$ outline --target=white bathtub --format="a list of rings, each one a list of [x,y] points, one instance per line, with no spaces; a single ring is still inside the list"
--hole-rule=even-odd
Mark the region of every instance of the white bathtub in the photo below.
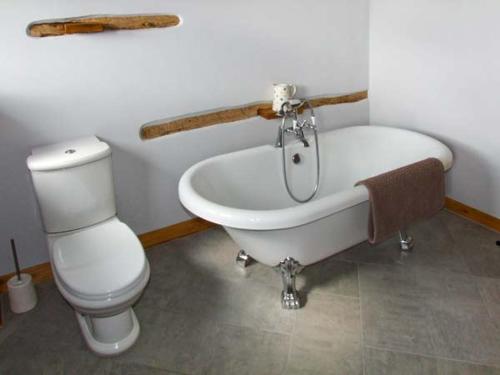
[[[270,266],[275,266],[289,256],[304,266],[317,262],[367,239],[368,205],[368,193],[364,186],[353,187],[357,181],[430,157],[435,157],[441,160],[446,170],[451,167],[453,157],[448,147],[433,138],[417,133],[401,129],[375,126],[355,126],[321,133],[319,137],[321,172],[319,192],[313,200],[304,204],[298,204],[290,198],[284,186],[281,162],[281,149],[269,145],[258,147],[210,158],[195,165],[185,172],[179,183],[179,194],[182,204],[195,215],[223,226],[236,243],[257,261]],[[315,178],[314,139],[310,137],[311,148],[304,148],[302,144],[293,142],[287,146],[288,164],[287,169],[291,188],[300,197],[305,197],[313,190]],[[302,162],[296,165],[291,162],[291,156],[298,152],[302,157]]]

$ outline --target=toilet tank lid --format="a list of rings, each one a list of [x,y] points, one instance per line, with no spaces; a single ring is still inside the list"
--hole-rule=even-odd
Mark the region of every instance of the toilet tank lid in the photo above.
[[[28,168],[32,171],[48,171],[74,167],[102,159],[111,154],[111,150],[108,144],[99,140],[96,136],[90,136],[79,138],[45,146],[33,149],[31,154],[27,159]]]

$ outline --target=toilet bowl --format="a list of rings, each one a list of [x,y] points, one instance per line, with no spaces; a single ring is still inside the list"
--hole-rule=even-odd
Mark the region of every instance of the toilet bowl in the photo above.
[[[88,137],[33,150],[28,162],[46,234],[50,260],[56,284],[61,294],[73,308],[84,339],[88,347],[98,355],[107,356],[120,354],[135,344],[140,332],[139,322],[131,306],[139,299],[149,279],[150,270],[142,245],[132,230],[115,216],[116,212],[111,167],[111,152],[109,146],[95,137]]]
[[[73,307],[84,338],[90,349],[96,353],[104,356],[117,354],[131,347],[139,337],[140,329],[136,316],[131,306],[138,300],[149,279],[150,269],[141,244],[131,229],[115,217],[107,221],[85,229],[67,234],[49,236],[49,244],[54,277],[59,290],[63,296]]]

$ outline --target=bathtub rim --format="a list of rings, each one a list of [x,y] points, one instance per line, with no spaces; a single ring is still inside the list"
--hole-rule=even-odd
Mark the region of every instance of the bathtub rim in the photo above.
[[[198,193],[193,187],[192,180],[197,172],[205,166],[230,157],[235,154],[244,153],[256,153],[266,149],[274,149],[273,145],[264,145],[215,156],[204,160],[193,165],[184,173],[179,182],[178,192],[181,203],[187,210],[208,221],[221,225],[238,229],[255,230],[275,230],[296,227],[318,220],[362,203],[368,200],[368,190],[362,185],[349,188],[307,203],[278,209],[260,210],[243,209],[222,205],[207,199]],[[453,158],[453,154],[447,146],[434,138],[418,132],[400,128],[370,125],[361,125],[334,129],[322,133],[322,134],[359,128],[382,129],[386,131],[394,131],[402,134],[406,133],[412,136],[424,138],[435,145],[439,145],[442,149],[438,158],[443,164],[445,171],[451,169]]]

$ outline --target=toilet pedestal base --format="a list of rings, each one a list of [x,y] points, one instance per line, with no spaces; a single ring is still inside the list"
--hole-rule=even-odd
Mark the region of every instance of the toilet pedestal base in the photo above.
[[[75,312],[83,336],[86,343],[91,350],[98,355],[103,356],[111,356],[121,354],[132,346],[136,341],[140,332],[140,327],[136,316],[132,308],[129,308],[119,314],[107,317],[94,317],[80,314],[79,312]]]

